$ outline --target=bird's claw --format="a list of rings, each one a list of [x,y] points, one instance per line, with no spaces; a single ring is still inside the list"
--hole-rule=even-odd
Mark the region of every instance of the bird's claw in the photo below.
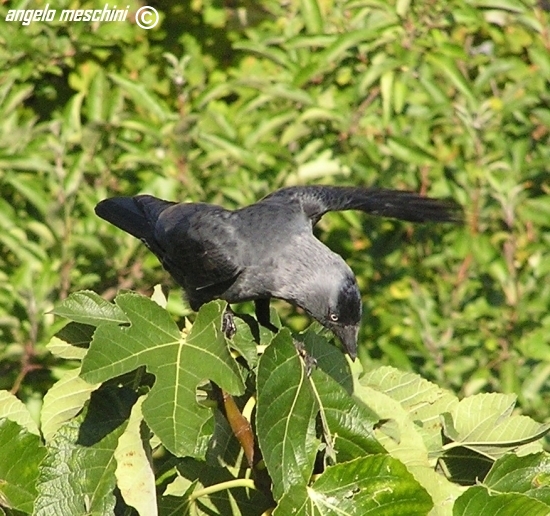
[[[222,324],[221,329],[227,339],[232,339],[237,332],[237,328],[234,321],[234,313],[228,306],[223,314],[222,320]]]
[[[306,370],[306,374],[309,379],[313,371],[317,366],[317,359],[309,354],[306,350],[303,342],[298,341],[293,339],[294,345],[299,355],[303,359],[305,366]]]

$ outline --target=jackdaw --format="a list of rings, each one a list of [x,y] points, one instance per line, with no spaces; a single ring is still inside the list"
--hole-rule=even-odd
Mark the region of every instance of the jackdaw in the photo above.
[[[191,308],[196,312],[203,304],[215,299],[222,299],[230,303],[254,300],[257,321],[265,327],[275,328],[270,322],[269,305],[271,297],[281,299],[300,307],[337,336],[352,359],[357,357],[357,338],[362,312],[361,298],[355,276],[344,260],[315,237],[312,230],[321,217],[329,211],[358,210],[374,215],[390,217],[413,222],[460,222],[462,209],[454,203],[422,196],[413,192],[373,188],[313,185],[281,188],[254,204],[232,211],[216,205],[201,203],[177,203],[159,199],[150,195],[111,198],[101,201],[95,209],[97,215],[143,241],[185,292]]]

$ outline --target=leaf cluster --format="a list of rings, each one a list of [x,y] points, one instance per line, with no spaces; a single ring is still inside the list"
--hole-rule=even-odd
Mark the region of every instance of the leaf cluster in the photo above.
[[[81,366],[67,373],[49,392],[43,406],[41,426],[44,442],[23,404],[7,392],[0,399],[0,448],[6,458],[0,470],[4,483],[1,490],[4,507],[35,515],[64,514],[258,514],[268,511],[273,514],[473,514],[472,508],[500,507],[504,514],[513,514],[519,499],[538,515],[548,511],[550,462],[539,441],[550,427],[513,413],[515,396],[482,393],[459,401],[453,394],[415,375],[386,366],[362,375],[352,372],[342,353],[312,328],[297,336],[282,328],[275,337],[268,332],[260,336],[257,325],[238,320],[237,340],[229,341],[221,330],[224,304],[218,300],[202,307],[194,323],[179,330],[167,311],[152,300],[134,293],[120,293],[111,304],[90,291],[73,294],[56,308],[56,313],[72,320],[49,345],[53,353],[81,359]],[[302,357],[304,352],[317,361],[314,367]],[[264,349],[260,356],[251,352],[261,343]]]

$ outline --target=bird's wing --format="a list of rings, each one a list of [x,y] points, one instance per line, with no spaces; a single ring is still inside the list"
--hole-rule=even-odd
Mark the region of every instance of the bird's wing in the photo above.
[[[394,218],[414,222],[449,222],[458,223],[462,221],[462,208],[457,204],[449,201],[427,197],[413,192],[389,189],[337,186],[312,185],[284,188],[273,193],[264,198],[265,201],[292,202],[300,203],[305,214],[316,224],[323,215],[330,211],[357,210],[374,215]]]
[[[195,204],[179,204],[163,212],[156,226],[156,237],[166,251],[163,264],[178,281],[178,274],[185,274],[186,286],[198,291],[203,290],[204,295],[211,291],[219,295],[236,279],[241,271],[239,243],[230,217],[232,213],[217,206],[199,203]]]
[[[142,240],[159,259],[164,267],[186,291],[193,308],[222,294],[235,280],[239,275],[238,256],[231,253],[233,231],[230,224],[224,223],[224,214],[230,213],[218,207],[199,203],[180,204],[166,201],[148,195],[141,195],[133,197],[118,197],[101,201],[96,207],[96,214],[125,231]]]

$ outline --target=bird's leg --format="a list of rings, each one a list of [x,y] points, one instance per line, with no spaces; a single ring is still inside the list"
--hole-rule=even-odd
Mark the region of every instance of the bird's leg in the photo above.
[[[270,322],[270,311],[269,298],[264,299],[255,300],[255,313],[258,324],[264,327],[275,333],[276,333],[280,330]],[[228,304],[223,314],[222,323],[222,331],[228,339],[231,339],[235,334],[237,330],[234,320],[235,313],[234,313],[229,304]]]
[[[270,322],[270,300],[271,299],[267,298],[255,300],[255,312],[256,318],[259,324],[264,327],[275,333],[279,332],[279,328],[278,328]]]
[[[313,371],[317,366],[317,359],[309,354],[305,348],[304,343],[293,338],[293,343],[299,355],[302,359],[304,363],[306,371],[306,374],[309,379]]]
[[[255,312],[258,323],[267,328],[275,333],[276,333],[280,330],[270,322],[270,299],[259,299],[255,301]],[[308,377],[310,376],[313,370],[317,365],[317,360],[308,354],[302,342],[293,339],[294,345],[298,353],[303,360],[306,368],[306,372]]]
[[[236,333],[237,329],[234,320],[234,312],[228,304],[225,309],[222,318],[222,326],[221,328],[223,333],[225,334],[226,338],[231,339]]]

